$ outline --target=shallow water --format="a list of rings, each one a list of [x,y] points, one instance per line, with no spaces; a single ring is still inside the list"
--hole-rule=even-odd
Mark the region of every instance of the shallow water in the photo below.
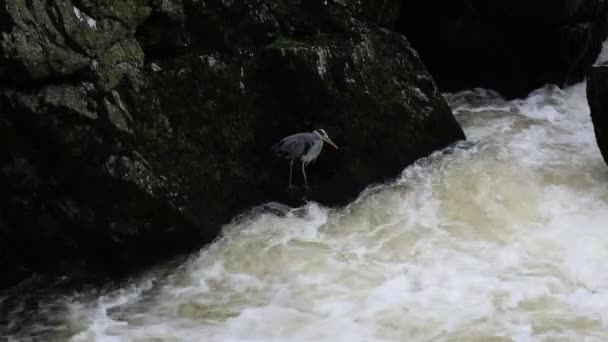
[[[42,320],[13,334],[12,338],[21,340],[39,333],[56,341],[499,341],[608,341],[608,170],[597,148],[585,96],[584,83],[564,90],[550,87],[537,91],[525,100],[506,102],[490,92],[478,90],[446,95],[470,141],[433,155],[404,170],[399,180],[369,189],[347,208],[327,209],[314,203],[290,211],[279,206],[272,212],[255,211],[225,227],[223,238],[178,267],[161,267],[117,289],[82,292],[50,301],[40,308],[52,307],[53,319]]]

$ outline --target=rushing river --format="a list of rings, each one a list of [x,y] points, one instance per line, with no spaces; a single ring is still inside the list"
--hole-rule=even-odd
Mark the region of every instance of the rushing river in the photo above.
[[[312,203],[302,208],[290,210],[277,206],[276,211],[252,213],[225,227],[223,238],[180,265],[161,267],[117,289],[85,291],[45,303],[37,309],[54,317],[31,322],[10,338],[20,340],[43,335],[49,340],[92,341],[608,341],[608,170],[597,148],[585,96],[584,83],[562,90],[550,87],[537,91],[524,100],[506,101],[489,92],[479,90],[446,95],[470,141],[433,155],[404,170],[402,176],[391,183],[368,189],[358,200],[344,208],[330,209]]]

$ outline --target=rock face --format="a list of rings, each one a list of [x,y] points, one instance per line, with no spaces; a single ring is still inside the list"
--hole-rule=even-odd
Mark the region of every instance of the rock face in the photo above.
[[[396,176],[406,165],[465,136],[406,37],[388,30],[398,17],[400,1],[348,2],[317,0],[205,0],[13,0],[0,2],[0,188],[0,266],[4,284],[19,279],[36,269],[44,269],[66,260],[70,269],[79,263],[85,269],[125,269],[199,246],[216,238],[221,225],[245,208],[273,200],[294,205],[308,199],[331,205],[351,201],[366,185]],[[341,150],[326,149],[308,171],[312,192],[287,192],[288,162],[273,157],[268,147],[285,135],[324,127]],[[294,181],[301,184],[300,168],[294,168]]]
[[[587,97],[589,104],[597,142],[605,162],[608,164],[608,63],[595,66],[591,69],[587,85]]]
[[[397,29],[406,35],[437,82],[440,88],[451,91],[477,87],[492,88],[509,97],[521,97],[549,82],[562,86],[582,81],[587,70],[594,63],[607,33],[608,3],[600,0],[539,0],[535,1],[515,0],[484,1],[480,0],[430,1],[410,1],[404,0]]]

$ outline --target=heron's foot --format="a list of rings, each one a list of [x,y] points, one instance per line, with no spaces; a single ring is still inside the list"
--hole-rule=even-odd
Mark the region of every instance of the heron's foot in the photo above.
[[[293,185],[290,185],[286,188],[290,191],[293,191],[297,189],[297,187]]]
[[[310,192],[312,189],[310,186],[306,185],[304,185],[303,188],[306,192]]]

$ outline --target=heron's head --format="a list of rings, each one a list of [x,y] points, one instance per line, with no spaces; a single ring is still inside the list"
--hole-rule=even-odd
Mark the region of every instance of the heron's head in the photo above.
[[[322,129],[318,129],[312,132],[321,139],[329,144],[333,147],[337,149],[339,149],[338,148],[329,137],[327,133]]]

